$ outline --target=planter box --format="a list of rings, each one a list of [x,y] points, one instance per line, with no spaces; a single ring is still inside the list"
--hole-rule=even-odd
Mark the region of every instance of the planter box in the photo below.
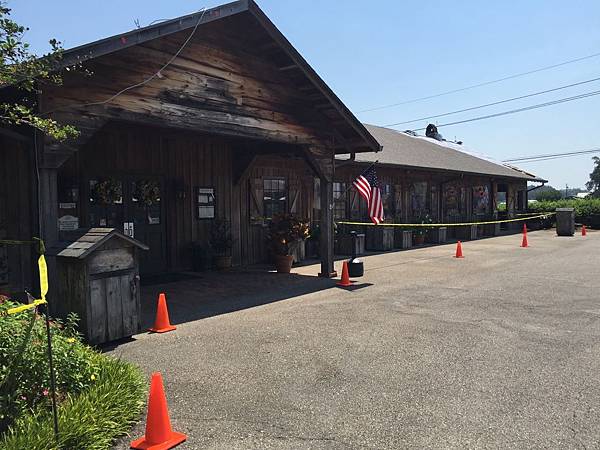
[[[407,248],[404,240],[408,238],[409,245],[412,246],[412,240],[411,236],[412,232],[404,229],[400,227],[394,227],[394,248],[399,249]],[[406,237],[406,233],[410,234]]]
[[[305,248],[306,252],[306,256],[309,258],[318,258],[320,255],[320,242],[314,239],[310,239],[306,241],[306,246]]]
[[[352,255],[352,238],[350,234],[345,234],[338,237],[337,243],[336,254],[343,255]],[[361,233],[356,233],[356,246],[355,251],[357,256],[365,254],[365,234]]]
[[[468,226],[463,226],[457,227],[456,234],[456,239],[461,240],[473,240],[477,239],[478,235],[477,228],[478,230],[478,225],[472,225]]]
[[[499,223],[495,224],[492,224],[491,227],[492,232],[492,236],[496,236],[500,235],[501,231],[501,224]]]
[[[413,248],[412,231],[407,230],[397,229],[394,234],[395,240],[395,248],[408,249]]]
[[[437,227],[431,229],[428,234],[430,242],[433,243],[438,244],[442,244],[446,242],[447,240],[447,228],[445,227]]]
[[[306,241],[301,241],[296,247],[292,253],[293,259],[293,263],[297,263],[305,260],[306,258]]]
[[[366,239],[366,249],[373,251],[385,251],[392,250],[394,246],[394,232],[393,227],[386,227],[375,226],[367,228]]]

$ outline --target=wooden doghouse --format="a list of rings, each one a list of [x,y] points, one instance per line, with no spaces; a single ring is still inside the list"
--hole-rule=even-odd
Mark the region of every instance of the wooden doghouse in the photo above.
[[[99,344],[131,336],[140,330],[140,321],[139,264],[138,251],[149,249],[146,245],[125,235],[113,228],[90,228],[92,229],[75,232],[65,237],[69,239],[54,248],[48,253],[56,256],[58,277],[58,297],[52,306],[54,314],[64,318],[70,312],[76,313],[80,319],[80,330],[90,344]]]

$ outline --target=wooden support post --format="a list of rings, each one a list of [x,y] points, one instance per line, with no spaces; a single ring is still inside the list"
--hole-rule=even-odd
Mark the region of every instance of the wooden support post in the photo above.
[[[328,149],[312,147],[302,147],[302,153],[305,161],[309,167],[320,180],[320,207],[321,211],[320,226],[320,241],[321,271],[318,276],[330,278],[336,277],[337,273],[334,269],[334,231],[333,208],[333,189],[334,167],[334,154]]]
[[[334,269],[334,233],[333,210],[333,182],[331,178],[323,177],[320,180],[320,201],[321,209],[320,232],[321,268],[320,277],[325,277],[329,278],[336,277],[337,273]]]
[[[57,242],[59,233],[58,226],[58,188],[57,179],[58,169],[54,168],[40,168],[40,177],[39,181],[40,185],[39,191],[40,199],[39,198],[41,221],[41,236],[47,247],[51,246]]]

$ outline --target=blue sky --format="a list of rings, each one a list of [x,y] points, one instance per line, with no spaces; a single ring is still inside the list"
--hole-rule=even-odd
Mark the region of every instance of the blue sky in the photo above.
[[[399,1],[259,0],[259,5],[347,105],[356,112],[361,110],[463,87],[600,52],[600,2],[593,0],[574,2],[544,0],[483,2],[479,1]],[[463,140],[466,147],[498,159],[527,155],[600,148],[600,95],[578,101],[494,119],[440,128],[445,138]],[[222,3],[218,1],[189,1],[105,0],[101,2],[63,0],[43,1],[8,1],[16,20],[31,28],[26,37],[36,52],[45,51],[49,37],[57,37],[68,48],[134,28],[136,18],[143,27],[154,20],[170,18]],[[600,77],[600,57],[469,91],[374,112],[356,114],[362,121],[382,125],[455,110],[594,78]],[[591,156],[583,156],[520,165],[547,179],[556,187],[581,187],[588,180],[592,165]],[[524,100],[440,119],[441,123],[507,110],[600,89],[600,81]],[[427,125],[423,122],[409,125],[414,128]]]

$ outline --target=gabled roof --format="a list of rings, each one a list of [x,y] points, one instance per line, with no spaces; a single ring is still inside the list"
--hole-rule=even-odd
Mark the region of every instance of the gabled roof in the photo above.
[[[63,67],[77,64],[133,46],[189,29],[202,26],[212,22],[236,16],[250,15],[269,36],[275,48],[280,52],[281,70],[293,72],[296,80],[302,79],[303,87],[311,89],[310,94],[322,98],[322,100],[314,100],[314,104],[326,109],[334,124],[345,127],[346,134],[338,135],[338,141],[336,145],[346,152],[373,152],[381,149],[378,143],[365,127],[343,103],[263,12],[253,0],[240,0],[141,28],[66,50],[63,55]]]
[[[446,141],[438,141],[434,139],[422,136],[415,136],[388,128],[365,124],[369,131],[383,147],[383,151],[375,155],[371,154],[356,154],[356,162],[373,162],[377,160],[380,164],[408,168],[436,170],[521,179],[529,181],[543,182],[547,181],[513,166],[505,165],[485,157],[467,152],[462,145]]]
[[[74,231],[67,237],[71,240],[59,242],[48,251],[48,254],[56,256],[71,258],[82,259],[87,256],[97,248],[101,246],[109,240],[115,238],[123,240],[143,250],[147,250],[150,248],[141,242],[127,236],[113,228],[92,228],[85,231]]]

